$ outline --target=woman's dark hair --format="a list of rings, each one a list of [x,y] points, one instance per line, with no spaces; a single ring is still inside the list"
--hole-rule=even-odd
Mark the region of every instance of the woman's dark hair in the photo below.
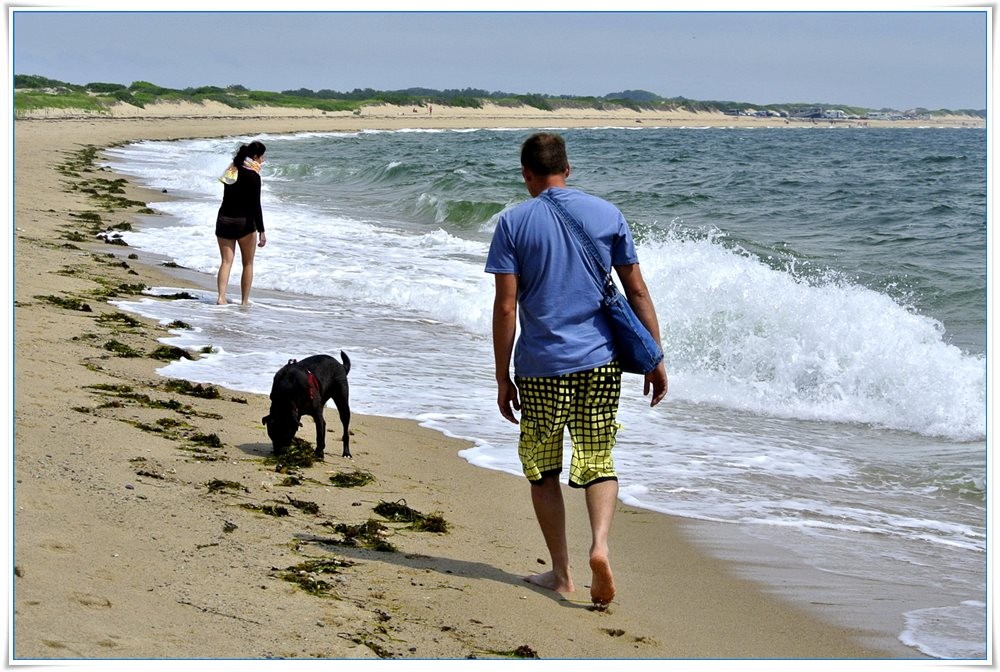
[[[233,165],[239,167],[243,165],[244,161],[247,157],[262,156],[266,150],[264,144],[258,141],[254,141],[250,143],[242,145],[238,150],[233,159]]]
[[[543,132],[534,134],[524,141],[521,150],[521,165],[531,170],[535,175],[542,176],[564,173],[569,166],[565,143],[562,137],[556,134]]]

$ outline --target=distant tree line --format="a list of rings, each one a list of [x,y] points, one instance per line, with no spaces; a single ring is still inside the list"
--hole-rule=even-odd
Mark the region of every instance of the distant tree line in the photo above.
[[[866,108],[837,104],[813,103],[759,104],[738,101],[694,100],[683,97],[665,98],[646,90],[626,90],[597,97],[532,93],[521,94],[472,88],[439,90],[419,87],[389,91],[366,88],[343,92],[329,89],[314,90],[306,88],[276,92],[253,90],[237,83],[226,87],[207,86],[172,89],[144,81],[136,81],[129,84],[94,82],[78,85],[34,75],[14,75],[15,112],[52,107],[101,111],[120,101],[139,107],[159,102],[198,102],[213,101],[237,109],[264,106],[309,108],[327,111],[358,111],[362,106],[382,104],[413,106],[437,105],[480,109],[486,103],[511,107],[524,105],[547,111],[563,108],[585,108],[603,110],[626,108],[636,111],[665,111],[678,110],[714,112],[723,111],[742,113],[765,110],[794,113],[804,110],[836,108],[861,117],[870,111]],[[986,118],[986,110],[921,110],[915,112],[927,115],[955,114]]]

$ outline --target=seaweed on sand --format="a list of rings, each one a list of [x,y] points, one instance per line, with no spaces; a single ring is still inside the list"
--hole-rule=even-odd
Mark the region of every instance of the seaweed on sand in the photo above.
[[[289,503],[293,507],[310,514],[318,514],[320,509],[318,504],[314,502],[292,498],[291,496],[285,495]]]
[[[383,552],[395,552],[399,550],[383,536],[388,528],[378,521],[370,519],[364,523],[352,525],[341,523],[326,522],[322,524],[332,528],[342,536],[342,542],[333,541],[329,543],[354,547],[367,548]]]
[[[293,437],[291,445],[265,459],[266,463],[275,463],[275,472],[289,474],[298,468],[306,468],[312,466],[315,460],[315,451],[311,443],[298,437]]]
[[[404,500],[399,500],[395,502],[388,502],[382,501],[374,507],[374,512],[392,521],[409,523],[409,527],[413,530],[443,533],[448,532],[448,524],[440,513],[424,514],[408,506]]]
[[[119,357],[128,358],[134,358],[144,356],[141,351],[115,339],[109,339],[102,347],[106,350]]]
[[[138,328],[143,326],[139,320],[122,312],[115,312],[101,315],[96,318],[98,323],[105,324],[113,324],[133,328]]]
[[[334,585],[319,576],[341,574],[343,569],[356,564],[348,559],[330,558],[312,559],[282,570],[274,569],[278,578],[296,584],[308,593],[319,596],[328,596]]]
[[[219,479],[212,479],[205,484],[210,492],[238,491],[249,492],[248,488],[237,482]]]
[[[35,298],[66,309],[84,312],[93,312],[91,306],[80,299],[75,297],[65,298],[52,295],[40,295],[33,297]]]
[[[185,359],[189,360],[193,359],[189,353],[185,350],[176,346],[160,345],[149,354],[150,358],[166,361],[171,361]]]
[[[539,659],[540,657],[538,653],[528,645],[524,644],[510,651],[490,650],[486,651],[486,653],[507,658],[532,659]]]
[[[217,387],[211,385],[193,384],[187,381],[179,379],[169,379],[163,386],[166,390],[204,399],[217,399],[221,396]]]
[[[337,472],[329,477],[330,482],[337,487],[361,487],[372,483],[376,480],[373,474],[367,471],[357,469],[352,472]]]
[[[281,505],[273,504],[264,504],[244,503],[239,506],[246,509],[263,513],[276,517],[282,517],[290,515],[290,514],[287,508]]]

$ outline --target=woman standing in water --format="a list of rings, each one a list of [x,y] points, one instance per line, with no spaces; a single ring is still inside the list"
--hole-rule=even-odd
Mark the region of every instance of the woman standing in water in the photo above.
[[[241,146],[234,157],[231,165],[220,179],[224,185],[223,199],[217,215],[216,232],[221,258],[221,262],[217,278],[218,304],[227,304],[226,293],[237,244],[240,249],[242,271],[240,284],[242,305],[249,305],[249,296],[252,283],[255,247],[263,247],[266,243],[260,196],[261,192],[261,181],[259,173],[266,147],[259,140]]]

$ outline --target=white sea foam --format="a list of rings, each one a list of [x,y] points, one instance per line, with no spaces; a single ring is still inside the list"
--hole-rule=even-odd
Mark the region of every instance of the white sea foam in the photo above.
[[[906,628],[899,637],[904,644],[915,647],[925,654],[934,658],[954,660],[983,661],[987,658],[983,642],[986,638],[986,632],[981,628],[968,625],[986,622],[986,603],[976,600],[969,600],[957,605],[914,610],[905,614]]]

